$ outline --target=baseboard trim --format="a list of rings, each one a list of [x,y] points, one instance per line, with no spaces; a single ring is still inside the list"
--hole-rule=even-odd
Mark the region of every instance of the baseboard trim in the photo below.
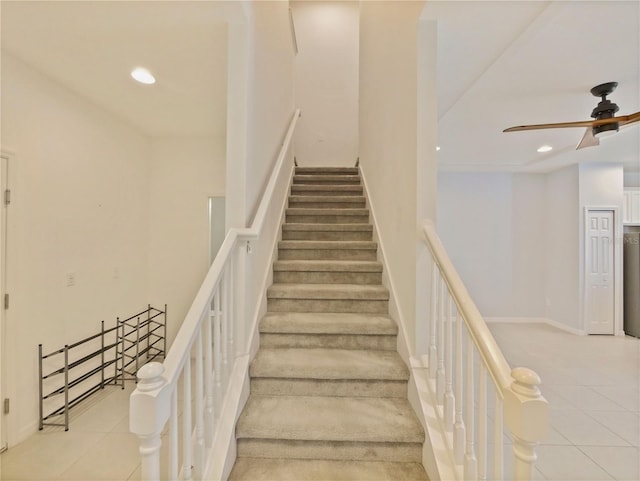
[[[361,166],[360,169],[360,176],[362,180],[364,195],[366,200],[366,204],[369,209],[371,217],[371,223],[373,227],[373,238],[378,244],[378,260],[382,263],[383,267],[382,278],[383,276],[383,285],[389,289],[389,315],[395,321],[399,328],[398,335],[397,350],[403,360],[407,365],[411,365],[411,349],[408,343],[409,339],[406,333],[405,322],[405,317],[399,307],[393,281],[390,275],[390,271],[386,261],[385,250],[384,245],[377,231],[377,221],[374,207],[368,193],[369,192],[365,174]]]
[[[423,367],[412,367],[408,387],[408,399],[419,419],[425,431],[425,440],[423,444],[422,463],[431,481],[451,481],[463,479],[462,466],[456,465],[450,448],[451,442],[447,437],[444,426],[441,421],[441,414],[437,410],[439,409],[435,400],[435,387],[429,378],[428,369]]]
[[[530,323],[528,324],[537,323],[546,324],[572,334],[583,336],[588,334],[583,330],[574,328],[549,318],[527,317],[485,317],[485,321],[488,323],[502,323],[521,324]]]
[[[9,435],[8,443],[9,447],[14,446],[24,441],[31,436],[38,432],[38,420],[33,420],[35,421],[30,422],[19,430],[18,435],[16,439],[12,439]]]
[[[214,440],[207,457],[208,463],[205,473],[207,474],[204,479],[227,479],[232,469],[236,459],[236,446],[235,429],[237,420],[243,410],[249,395],[249,378],[248,371],[250,359],[248,355],[238,357],[236,361],[229,384],[229,388],[224,400],[219,417],[216,421],[218,423]]]

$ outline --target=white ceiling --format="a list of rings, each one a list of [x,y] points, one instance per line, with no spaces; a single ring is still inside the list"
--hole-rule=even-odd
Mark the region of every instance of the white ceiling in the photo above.
[[[593,148],[574,151],[584,132],[580,129],[547,130],[504,134],[502,129],[515,125],[580,120],[587,120],[598,100],[588,90],[601,82],[618,81],[619,87],[610,98],[620,106],[620,115],[640,111],[640,1],[428,1],[424,16],[438,21],[439,83],[439,161],[444,170],[476,170],[547,171],[579,161],[624,161],[628,170],[640,170],[640,125],[631,126]],[[194,1],[129,1],[41,2],[1,0],[2,48],[58,81],[133,124],[148,135],[224,135],[226,112],[226,35],[224,6],[234,2]],[[129,79],[130,69],[141,64],[154,72],[159,80],[151,88],[136,84]],[[549,154],[537,154],[536,149],[545,143],[555,147]]]
[[[131,123],[141,131],[151,136],[182,135],[224,135],[226,122],[226,26],[219,2],[203,1],[11,1],[1,0],[2,48],[58,82]],[[156,84],[147,87],[131,80],[130,71],[138,65],[148,68],[157,78]]]
[[[542,130],[529,132],[502,133],[503,129],[516,125],[583,120],[588,120],[599,99],[589,93],[592,86],[616,80],[620,85],[609,98],[620,106],[620,115],[640,111],[640,1],[602,1],[493,1],[428,1],[424,16],[438,21],[439,140],[439,161],[444,170],[481,170],[548,171],[574,162],[593,161],[624,162],[628,170],[640,170],[640,125],[629,126],[614,136],[603,140],[600,146],[574,151],[585,129]],[[555,149],[546,155],[535,150],[545,143]]]

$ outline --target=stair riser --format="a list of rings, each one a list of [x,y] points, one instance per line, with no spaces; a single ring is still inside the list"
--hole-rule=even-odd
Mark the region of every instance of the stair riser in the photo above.
[[[305,196],[363,196],[363,188],[358,185],[331,186],[330,185],[320,186],[309,184],[300,184],[298,185],[292,185],[291,192],[292,195]]]
[[[347,284],[376,285],[381,284],[382,274],[378,273],[337,272],[311,272],[289,271],[275,271],[273,281],[275,283],[319,284],[323,283],[334,284]]]
[[[293,180],[293,185],[360,185],[360,180],[359,176],[348,175],[344,176],[340,175],[322,176],[319,175],[305,176],[294,175]]]
[[[295,379],[251,378],[251,394],[265,395],[307,396],[356,397],[393,398],[405,398],[407,394],[407,383],[403,381],[388,381],[376,380],[372,381],[356,380],[317,380]]]
[[[295,223],[302,224],[300,223],[319,224],[368,224],[369,220],[369,214],[355,215],[346,215],[334,214],[324,215],[326,214],[319,215],[297,214],[286,214],[286,223]]]
[[[286,249],[280,248],[278,252],[278,258],[281,260],[351,260],[376,261],[376,250],[372,249]]]
[[[324,241],[371,241],[373,237],[371,231],[310,231],[288,230],[282,230],[282,240],[301,240]]]
[[[370,461],[421,462],[422,454],[422,443],[386,443],[364,442],[314,441],[272,440],[239,438],[237,442],[237,455],[241,457],[270,458],[303,459],[347,460]]]
[[[266,348],[320,348],[343,349],[360,349],[394,351],[397,349],[396,335],[377,335],[313,334],[277,333],[262,333],[260,336],[260,346]]]
[[[337,208],[365,208],[367,204],[363,201],[341,201],[337,202],[329,201],[311,201],[307,202],[300,200],[289,200],[288,205],[289,208],[320,208],[324,209]]]
[[[296,167],[295,172],[296,175],[333,175],[337,174],[342,175],[358,175],[359,173],[357,167]]]
[[[388,301],[384,300],[337,300],[315,299],[268,299],[268,312],[325,312],[348,313],[360,313],[383,314],[388,313]]]

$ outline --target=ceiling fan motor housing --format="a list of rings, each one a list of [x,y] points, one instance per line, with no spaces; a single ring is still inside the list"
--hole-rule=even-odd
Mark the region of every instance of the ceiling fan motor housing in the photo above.
[[[612,92],[617,85],[616,81],[611,83],[603,84],[593,88],[590,92],[595,96],[600,96],[601,100],[593,110],[591,114],[591,117],[597,120],[612,118],[619,109],[617,105],[606,98],[606,96]],[[596,136],[606,133],[614,133],[618,131],[619,127],[619,123],[615,122],[601,125],[597,125],[593,127],[593,135]]]

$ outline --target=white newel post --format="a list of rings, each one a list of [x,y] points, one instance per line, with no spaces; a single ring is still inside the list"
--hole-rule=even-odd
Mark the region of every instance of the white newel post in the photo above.
[[[137,374],[138,380],[137,388],[130,397],[130,431],[140,437],[140,449],[142,474],[141,479],[145,481],[160,481],[160,460],[161,432],[169,417],[170,407],[170,391],[163,376],[164,368],[161,363],[152,362],[141,367]]]
[[[514,479],[520,481],[531,481],[533,474],[533,468],[537,458],[535,449],[539,442],[547,437],[549,426],[549,419],[548,402],[542,397],[538,387],[541,381],[538,375],[532,370],[522,367],[511,370],[513,381],[509,389],[504,390],[504,408],[505,422],[513,437],[513,444],[515,475]]]

